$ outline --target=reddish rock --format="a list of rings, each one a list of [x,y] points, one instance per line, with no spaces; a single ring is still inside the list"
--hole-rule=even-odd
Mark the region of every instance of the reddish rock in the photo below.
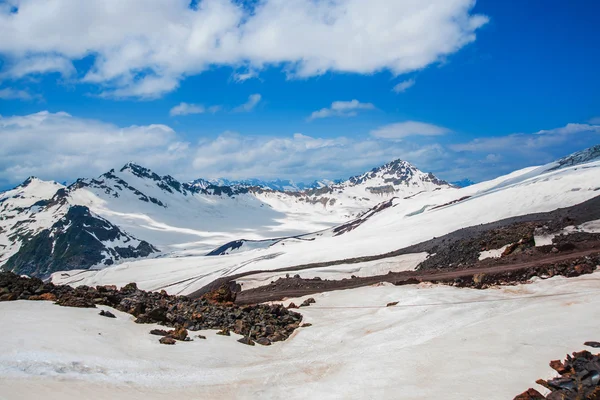
[[[186,341],[188,336],[188,332],[187,329],[183,328],[179,328],[168,332],[167,336],[180,341]]]
[[[223,284],[219,289],[209,292],[202,297],[214,304],[234,304],[236,297],[236,293],[232,291],[229,285]]]
[[[45,294],[31,296],[30,295],[29,300],[40,301],[55,301],[57,300],[56,296],[52,293],[43,293]]]
[[[176,340],[171,337],[167,336],[163,337],[158,341],[162,344],[169,345],[174,345],[176,344]]]
[[[546,398],[540,393],[536,390],[532,388],[529,389],[516,397],[512,400],[542,400]]]
[[[295,309],[299,308],[295,303],[291,302],[288,306],[287,308],[290,309]]]
[[[400,302],[397,301],[395,302],[393,302],[387,303],[386,307],[391,307],[396,305]]]
[[[550,367],[562,375],[566,373],[568,371],[565,367],[563,363],[559,360],[554,360],[549,363]]]

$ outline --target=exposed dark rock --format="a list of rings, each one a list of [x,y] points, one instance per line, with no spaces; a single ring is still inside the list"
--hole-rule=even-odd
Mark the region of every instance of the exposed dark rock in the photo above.
[[[532,388],[529,389],[523,393],[515,397],[514,400],[544,400],[545,398],[543,395],[536,390]]]
[[[206,336],[202,335],[197,335],[197,338],[202,339],[207,339]]]
[[[150,331],[150,334],[160,336],[166,336],[168,335],[168,331],[159,329],[154,329]]]
[[[159,341],[161,344],[170,345],[174,345],[176,344],[176,340],[174,338],[167,336],[165,336],[161,338],[160,337]]]
[[[314,298],[308,298],[299,306],[302,307],[310,306],[310,304],[314,304],[316,302]]]
[[[107,265],[113,264],[113,259],[144,257],[158,250],[145,241],[141,241],[136,245],[109,247],[103,243],[118,240],[133,243],[132,238],[110,222],[94,214],[86,206],[71,206],[65,216],[50,227],[28,238],[22,238],[23,243],[18,252],[11,256],[5,264],[4,269],[17,273],[44,278],[48,277],[51,273],[62,270],[87,269],[94,265],[103,263]],[[106,259],[106,253],[111,256]]]
[[[271,345],[271,341],[266,337],[261,337],[257,339],[256,342],[257,343],[264,346],[268,346]]]
[[[112,313],[109,311],[105,310],[101,310],[99,314],[99,315],[110,318],[116,318],[116,316]]]
[[[310,323],[304,323],[299,327],[302,327],[303,328],[312,326],[312,324]]]
[[[600,348],[600,342],[592,341],[587,341],[589,342],[585,342],[584,345],[589,347],[596,348]]]
[[[252,346],[256,345],[255,344],[255,342],[251,339],[248,337],[246,336],[236,340],[240,343]]]
[[[595,355],[585,350],[580,352],[576,352],[566,358],[564,362],[556,360],[550,362],[550,366],[559,373],[559,377],[547,381],[542,378],[535,382],[552,392],[545,397],[535,390],[531,389],[516,397],[515,400],[543,399],[558,400],[600,400],[600,354]]]
[[[396,305],[400,302],[397,301],[393,302],[387,303],[386,307],[391,307]]]
[[[163,291],[159,293],[139,290],[133,282],[119,290],[108,286],[92,287],[82,286],[75,288],[68,286],[59,286],[43,282],[36,278],[24,278],[9,272],[1,272],[0,277],[0,301],[10,301],[20,299],[37,299],[41,297],[50,298],[55,297],[58,305],[78,307],[95,307],[99,305],[110,307],[137,317],[136,323],[156,323],[176,329],[170,331],[153,330],[149,333],[161,336],[166,336],[179,340],[189,340],[189,331],[212,329],[219,330],[218,334],[229,336],[231,330],[253,341],[262,337],[268,338],[270,342],[282,341],[288,338],[298,326],[302,319],[301,315],[285,308],[281,305],[269,305],[263,304],[243,306],[234,305],[229,302],[216,304],[204,298],[192,299],[185,296],[171,296]]]

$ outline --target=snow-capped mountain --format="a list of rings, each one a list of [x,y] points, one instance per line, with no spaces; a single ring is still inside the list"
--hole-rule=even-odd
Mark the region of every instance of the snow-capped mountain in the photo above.
[[[413,186],[412,178],[417,177],[413,195],[390,198],[351,221],[312,233],[284,238],[273,236],[260,240],[241,240],[246,236],[239,236],[227,245],[214,248],[214,257],[196,256],[183,258],[153,259],[128,262],[126,268],[109,267],[100,272],[92,271],[72,276],[53,275],[53,281],[58,283],[111,284],[122,285],[135,280],[142,288],[154,290],[165,288],[171,294],[191,294],[223,277],[246,275],[235,280],[246,288],[259,287],[297,273],[304,278],[341,279],[356,276],[372,276],[413,269],[433,254],[419,250],[408,255],[397,251],[470,227],[475,227],[509,218],[552,211],[581,204],[600,195],[600,160],[585,161],[555,169],[557,163],[523,169],[498,178],[459,189],[437,185],[425,174],[413,172],[408,186]],[[388,167],[356,178],[343,183],[350,188],[371,187],[369,179],[389,179]],[[418,192],[419,181],[425,186],[432,185],[430,191]],[[399,186],[406,186],[402,179]],[[299,219],[296,224],[304,223]]]
[[[47,276],[58,269],[66,270],[75,268],[110,265],[123,258],[144,257],[158,251],[147,242],[139,240],[92,212],[85,206],[75,205],[68,200],[69,189],[55,182],[45,182],[32,177],[14,189],[0,194],[0,262],[6,269],[38,276]]]
[[[44,276],[57,269],[104,267],[134,257],[182,255],[203,255],[223,244],[240,239],[260,241],[271,238],[298,236],[332,227],[360,215],[377,204],[394,197],[404,198],[424,191],[455,190],[445,182],[420,171],[409,163],[398,160],[343,182],[322,181],[313,183],[314,188],[304,189],[290,181],[275,181],[268,184],[257,180],[241,182],[196,180],[190,183],[182,183],[169,175],[162,176],[137,164],[129,163],[118,170],[112,170],[95,178],[81,178],[67,188],[57,183],[31,178],[14,189],[1,194],[0,266],[20,272]],[[275,184],[285,190],[271,189]]]

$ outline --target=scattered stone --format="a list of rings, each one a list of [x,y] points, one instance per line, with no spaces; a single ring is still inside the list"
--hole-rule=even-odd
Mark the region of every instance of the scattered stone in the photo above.
[[[390,307],[395,306],[400,302],[396,301],[395,302],[391,302],[386,305],[386,307]]]
[[[174,345],[176,344],[176,340],[171,337],[167,336],[165,336],[161,338],[160,337],[159,341],[161,344],[170,345]]]
[[[257,343],[264,346],[268,346],[271,345],[271,341],[266,337],[261,337],[257,339],[256,342]]]
[[[170,333],[168,331],[159,329],[154,329],[150,331],[150,334],[160,336],[166,336]]]
[[[299,306],[302,307],[310,306],[310,304],[314,304],[316,302],[314,298],[308,298]]]
[[[554,360],[549,363],[550,367],[560,374],[562,375],[563,374],[567,372],[567,371],[563,363],[559,360]]]
[[[287,308],[290,309],[295,309],[299,308],[295,303],[291,302],[288,306]]]
[[[101,310],[99,314],[100,315],[109,318],[116,318],[116,316],[112,313],[109,311],[105,310]]]
[[[550,362],[550,366],[558,372],[560,376],[550,380],[539,379],[535,382],[547,389],[551,392],[545,397],[532,389],[516,397],[515,400],[541,399],[558,400],[600,400],[600,354],[594,355],[588,351],[584,351],[572,353],[572,356],[567,355],[566,361],[555,360]],[[530,397],[526,397],[529,393]]]
[[[154,329],[152,334],[177,340],[191,340],[189,331],[216,329],[222,335],[229,335],[231,330],[253,341],[263,337],[273,342],[286,340],[300,324],[303,316],[279,304],[259,304],[239,306],[229,301],[235,296],[238,284],[230,284],[219,289],[211,299],[169,295],[165,292],[148,292],[138,289],[134,282],[119,289],[113,286],[98,286],[94,287],[80,286],[76,288],[44,282],[36,278],[24,278],[9,272],[0,272],[0,301],[12,301],[20,299],[55,300],[60,306],[85,307],[94,308],[98,305],[112,308],[133,315],[138,323],[160,324],[173,330]]]
[[[252,346],[256,345],[255,344],[255,342],[247,336],[246,336],[236,340],[240,343]]]
[[[514,400],[544,400],[545,398],[543,395],[536,390],[532,388],[529,389],[516,397],[515,396]]]
[[[229,329],[225,328],[215,333],[218,335],[227,336],[230,336],[230,332]]]
[[[596,348],[600,348],[600,342],[592,341],[587,341],[589,342],[585,342],[584,345],[589,347]]]
[[[299,327],[302,327],[303,328],[312,326],[312,324],[310,323],[304,323]]]
[[[197,338],[202,339],[207,339],[206,336],[202,335],[197,335]]]
[[[187,329],[183,328],[179,328],[168,332],[168,336],[180,341],[184,341],[189,340],[188,337],[188,333]]]
[[[219,289],[215,290],[204,295],[203,298],[214,304],[231,303],[235,302],[236,296],[236,292],[232,291],[230,286],[227,284],[223,284]]]

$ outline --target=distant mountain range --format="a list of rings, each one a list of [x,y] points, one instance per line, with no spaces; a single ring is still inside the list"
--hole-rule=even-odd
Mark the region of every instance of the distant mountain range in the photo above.
[[[68,186],[31,177],[13,189],[0,193],[0,267],[22,274],[46,277],[57,271],[99,269],[138,258],[174,258],[259,249],[280,242],[280,238],[294,238],[301,242],[336,236],[354,229],[375,214],[380,220],[392,207],[406,220],[428,211],[434,224],[435,209],[459,202],[476,194],[516,185],[549,172],[579,165],[600,159],[600,145],[540,167],[522,170],[518,173],[461,189],[468,181],[451,184],[419,169],[406,161],[396,160],[346,180],[335,182],[321,181],[304,188],[289,181],[211,181],[198,179],[192,182],[181,182],[169,175],[162,176],[138,164],[128,163],[118,170],[111,170],[95,178],[82,178]],[[410,235],[416,232],[400,232]]]
[[[0,266],[19,273],[44,277],[58,270],[101,268],[133,258],[161,256],[183,248],[194,254],[205,254],[216,247],[239,237],[262,238],[300,234],[330,227],[362,214],[378,203],[394,197],[404,197],[423,192],[443,189],[452,190],[452,186],[431,174],[422,172],[408,162],[397,160],[344,181],[316,181],[309,185],[280,180],[271,181],[251,180],[238,181],[198,179],[192,182],[180,182],[169,175],[161,176],[140,165],[129,163],[118,170],[111,170],[95,178],[82,178],[68,186],[31,177],[12,190],[0,193]]]

